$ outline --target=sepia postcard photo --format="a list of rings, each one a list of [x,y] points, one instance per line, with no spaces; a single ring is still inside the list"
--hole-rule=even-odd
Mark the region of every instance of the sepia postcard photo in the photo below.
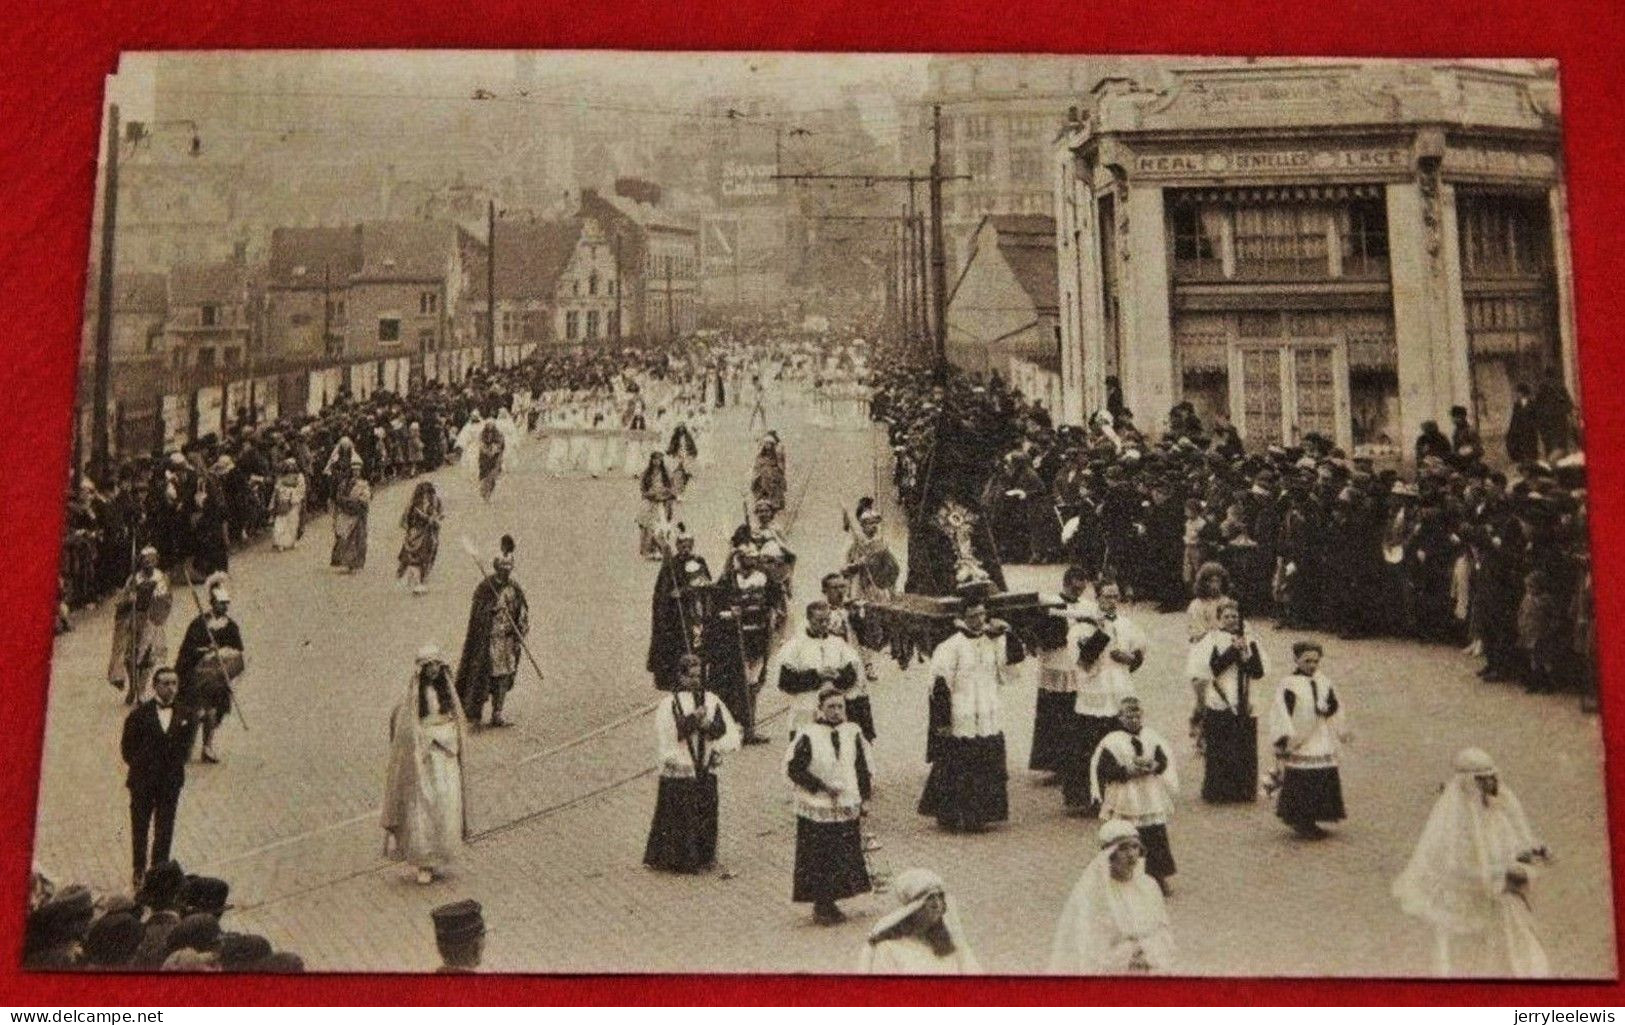
[[[124,54],[107,84],[84,317],[23,966],[32,971],[663,973],[1613,979],[1617,973],[1558,63],[1552,60],[339,50]]]

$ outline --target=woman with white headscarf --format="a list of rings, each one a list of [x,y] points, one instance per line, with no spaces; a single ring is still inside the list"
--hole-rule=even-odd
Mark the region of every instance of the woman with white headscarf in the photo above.
[[[426,885],[439,878],[468,838],[463,770],[466,724],[447,665],[438,648],[430,644],[419,651],[404,699],[396,706],[390,721],[390,752],[381,822],[385,832],[384,853],[389,859],[415,865],[417,882]]]
[[[1549,960],[1535,933],[1528,894],[1536,863],[1549,860],[1548,850],[1535,838],[1518,797],[1500,780],[1494,761],[1481,749],[1469,748],[1457,753],[1453,778],[1446,782],[1428,818],[1414,852],[1391,890],[1405,912],[1431,924],[1435,932],[1435,973],[1441,976],[1486,975],[1520,978],[1544,978],[1550,975]]]
[[[947,896],[944,882],[935,872],[921,868],[910,868],[897,875],[891,884],[900,905],[879,920],[871,930],[859,956],[858,971],[865,974],[892,975],[981,974],[982,968],[966,939],[953,901]]]
[[[1143,866],[1144,849],[1134,825],[1116,818],[1105,823],[1098,831],[1100,850],[1083,873],[1063,909],[1053,941],[1049,967],[1050,974],[1083,975],[1113,975],[1166,973],[1173,964],[1174,946],[1162,892],[1154,880],[1145,874]]]

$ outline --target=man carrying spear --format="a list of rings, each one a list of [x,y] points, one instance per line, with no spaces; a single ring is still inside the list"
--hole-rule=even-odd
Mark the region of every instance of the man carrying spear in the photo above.
[[[512,725],[502,714],[506,695],[514,684],[521,654],[526,654],[523,641],[529,630],[529,609],[525,592],[511,576],[514,565],[514,543],[511,536],[503,535],[501,552],[492,560],[492,572],[484,577],[474,591],[466,635],[456,679],[456,690],[470,723],[477,729],[481,728],[484,707],[488,696],[492,705],[491,727],[498,728]]]

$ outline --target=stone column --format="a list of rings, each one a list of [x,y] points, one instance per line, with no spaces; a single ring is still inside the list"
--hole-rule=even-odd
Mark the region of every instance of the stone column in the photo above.
[[[1122,285],[1120,312],[1124,327],[1121,376],[1125,402],[1142,432],[1160,434],[1173,400],[1173,354],[1168,257],[1163,191],[1160,187],[1131,185],[1119,193],[1119,254],[1103,254],[1105,259],[1118,258]]]
[[[1096,206],[1092,184],[1093,165],[1063,145],[1063,160],[1058,168],[1056,198],[1057,264],[1061,335],[1061,396],[1059,423],[1083,424],[1092,412],[1104,406],[1104,312],[1102,307],[1099,238]]]
[[[1470,405],[1470,385],[1453,189],[1438,182],[1436,172],[1424,169],[1416,181],[1386,185],[1386,199],[1399,385],[1401,450],[1408,460],[1423,420],[1436,420],[1447,435],[1451,405]]]
[[[1566,189],[1561,179],[1548,190],[1548,200],[1557,308],[1557,328],[1559,332],[1559,348],[1565,386],[1578,405],[1579,400],[1580,374],[1574,297],[1572,256],[1567,207]]]

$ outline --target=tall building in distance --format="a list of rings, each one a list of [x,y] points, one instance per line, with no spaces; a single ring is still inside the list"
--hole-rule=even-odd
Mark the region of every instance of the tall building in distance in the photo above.
[[[969,176],[966,180],[950,182],[944,187],[944,228],[950,284],[965,266],[969,243],[983,217],[990,214],[1053,214],[1054,192],[1050,152],[1071,108],[1077,106],[1103,77],[1122,74],[1135,67],[1144,75],[1147,58],[964,55],[932,57],[927,67],[927,87],[917,106],[910,158],[916,171],[926,171],[931,159],[933,107],[941,105],[942,166],[946,174]]]

